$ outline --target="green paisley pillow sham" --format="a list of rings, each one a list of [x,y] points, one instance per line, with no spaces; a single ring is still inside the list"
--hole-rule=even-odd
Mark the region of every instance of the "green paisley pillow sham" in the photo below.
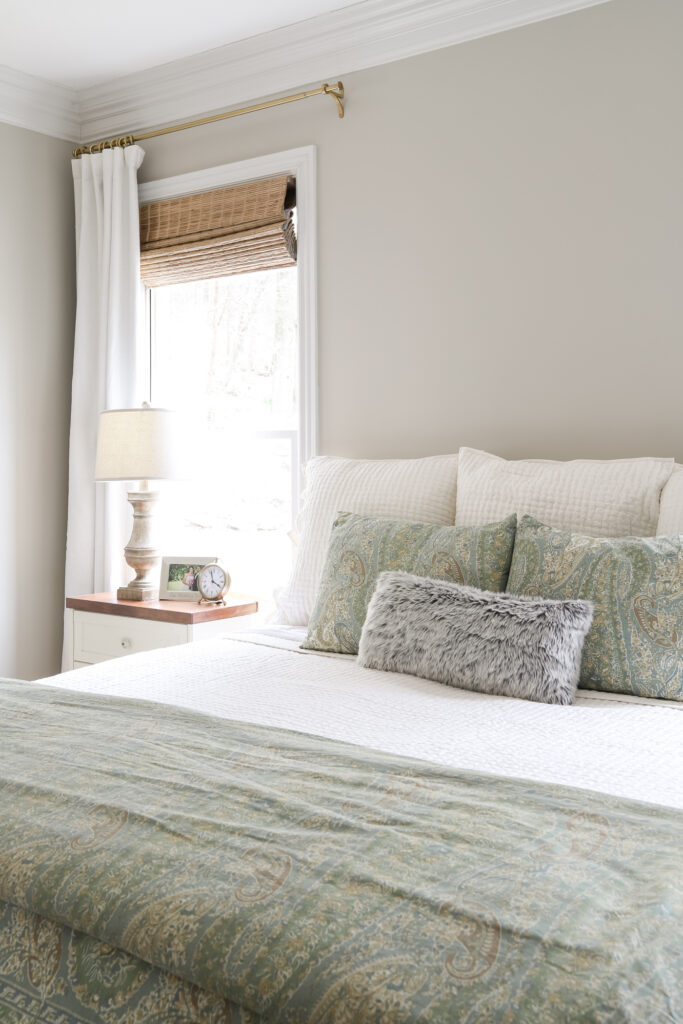
[[[545,526],[530,516],[523,516],[519,523],[507,588],[508,592],[557,599],[584,599],[594,603],[594,619],[583,648],[580,685],[586,688],[683,701],[683,537],[634,537],[603,539],[574,534]]]
[[[516,514],[501,522],[474,527],[457,527],[378,518],[350,513],[340,513],[334,522],[326,560],[304,648],[321,651],[356,654],[368,606],[380,573],[387,571],[399,571],[467,585],[491,591],[503,591],[508,577],[516,529]]]

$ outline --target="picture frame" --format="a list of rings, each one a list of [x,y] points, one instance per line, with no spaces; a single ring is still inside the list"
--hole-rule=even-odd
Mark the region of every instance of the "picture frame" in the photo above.
[[[196,602],[200,600],[201,595],[197,589],[196,577],[199,570],[206,565],[218,561],[218,556],[163,556],[161,566],[159,600],[170,600]]]

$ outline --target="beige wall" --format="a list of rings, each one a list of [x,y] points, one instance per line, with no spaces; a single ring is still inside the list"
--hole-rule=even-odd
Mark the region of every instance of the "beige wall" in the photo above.
[[[510,456],[601,457],[654,454],[683,456],[681,385],[683,378],[683,136],[681,128],[683,5],[679,0],[615,0],[610,4],[346,77],[347,119],[338,122],[332,102],[323,98],[148,142],[140,178],[148,180],[313,142],[319,147],[319,208],[320,450],[359,456],[397,456],[449,451],[464,443]]]
[[[0,387],[0,675],[34,678],[58,672],[61,654],[64,568],[68,428],[75,294],[73,203],[68,143],[0,123]]]
[[[359,456],[421,455],[473,444],[508,456],[599,457],[653,453],[683,456],[680,399],[683,368],[683,135],[681,128],[683,5],[677,0],[616,0],[608,5],[346,77],[348,117],[341,123],[325,98],[147,143],[141,181],[312,143],[319,147],[319,210],[320,450]],[[0,567],[0,674],[36,677],[57,671],[60,653],[70,384],[74,305],[73,206],[68,144],[0,124],[0,431]]]

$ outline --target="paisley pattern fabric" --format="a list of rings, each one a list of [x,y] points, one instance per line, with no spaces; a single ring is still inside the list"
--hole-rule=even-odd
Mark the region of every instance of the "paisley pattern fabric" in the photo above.
[[[259,1024],[263,1018],[104,943],[37,915],[5,903],[0,905],[0,1024],[25,1024],[36,1021],[46,1024],[196,1024]]]
[[[552,598],[580,598],[594,602],[594,620],[584,644],[580,685],[586,688],[683,701],[683,536],[663,537],[592,538],[549,528],[528,515],[520,520],[507,588],[509,592]]]
[[[0,943],[0,1021],[40,1020],[65,1024],[255,1023],[306,1024],[427,1024],[523,1021],[527,1024],[588,1020],[639,1022],[677,1019],[683,1015],[683,953],[679,940],[683,909],[682,812],[561,787],[470,774],[306,735],[213,718],[167,706],[10,682],[0,685],[0,822],[0,894],[3,931]]]
[[[329,652],[356,654],[368,606],[380,573],[387,571],[400,571],[498,592],[505,589],[515,537],[516,514],[500,522],[477,527],[445,526],[378,518],[341,512],[334,523],[323,573],[304,648]]]

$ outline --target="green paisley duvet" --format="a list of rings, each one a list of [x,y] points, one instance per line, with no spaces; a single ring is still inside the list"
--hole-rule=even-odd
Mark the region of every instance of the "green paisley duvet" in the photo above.
[[[461,772],[302,734],[222,720],[160,705],[9,682],[0,685],[0,1022],[199,1024],[275,1022],[338,1024],[425,1022],[667,1022],[683,1019],[681,812],[571,789]]]

